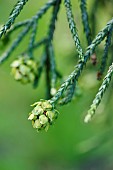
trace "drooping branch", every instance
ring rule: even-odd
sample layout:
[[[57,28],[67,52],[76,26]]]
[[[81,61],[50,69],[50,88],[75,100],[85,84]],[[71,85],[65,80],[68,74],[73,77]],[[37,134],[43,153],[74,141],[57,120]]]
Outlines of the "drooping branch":
[[[74,78],[77,81],[83,69],[83,68],[85,65],[89,57],[93,54],[96,47],[96,46],[100,44],[107,35],[109,31],[113,26],[113,19],[111,20],[107,23],[107,24],[104,29],[103,29],[98,33],[96,37],[88,47],[84,56],[84,61],[79,62],[78,65],[75,66],[75,69],[69,76],[66,80],[61,86],[61,88],[60,88],[52,99],[50,99],[50,102],[53,103],[57,102],[59,100],[63,93],[71,83],[73,80]]]
[[[80,40],[78,35],[76,26],[72,12],[71,5],[71,4],[70,0],[66,0],[64,1],[66,9],[67,17],[69,23],[69,27],[73,37],[75,43],[76,49],[78,53],[79,57],[79,58],[82,62],[84,59],[83,51],[81,45]]]
[[[94,115],[97,108],[101,101],[104,94],[108,87],[110,83],[113,72],[113,62],[111,66],[110,66],[106,76],[105,77],[101,86],[99,89],[99,90],[94,99],[92,105],[91,105],[87,115],[86,116],[84,120],[85,123],[87,123],[91,120]]]
[[[86,36],[87,40],[89,46],[91,42],[91,30],[89,24],[88,15],[86,5],[86,1],[88,0],[81,0],[80,6],[82,15],[82,19],[85,35],[86,33]]]
[[[10,14],[9,18],[5,25],[4,25],[0,31],[0,39],[3,35],[4,34],[6,33],[8,29],[10,29],[11,26],[14,22],[17,17],[20,13],[24,6],[27,2],[29,0],[19,0],[15,6],[14,7],[11,13]]]

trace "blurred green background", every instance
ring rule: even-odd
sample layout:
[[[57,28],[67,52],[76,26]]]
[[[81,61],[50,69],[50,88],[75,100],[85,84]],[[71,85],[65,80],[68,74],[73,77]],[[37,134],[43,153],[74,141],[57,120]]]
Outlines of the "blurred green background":
[[[29,37],[28,35],[11,56],[4,64],[0,66],[0,170],[103,170],[113,170],[113,117],[112,115],[113,111],[112,103],[113,99],[111,90],[113,85],[112,82],[109,90],[105,95],[97,111],[97,114],[91,123],[87,124],[84,124],[83,119],[101,83],[96,80],[96,76],[99,66],[98,64],[100,59],[98,57],[98,62],[96,67],[92,66],[90,60],[88,63],[79,81],[79,93],[71,103],[66,106],[59,108],[60,114],[55,124],[50,128],[48,132],[44,132],[38,133],[32,128],[31,123],[27,120],[28,114],[32,109],[30,105],[41,98],[44,98],[45,94],[45,88],[46,84],[43,75],[37,89],[33,89],[31,84],[24,86],[17,82],[15,82],[10,74],[10,64],[19,54],[25,48],[27,48]],[[56,32],[54,37],[55,55],[56,53],[57,66],[61,73],[66,77],[74,68],[76,61],[76,52],[72,38],[68,28],[64,6],[62,4],[58,19]],[[100,30],[113,15],[112,12],[113,1],[106,2],[108,1],[100,1],[102,8],[95,9],[96,17],[97,20],[96,33]],[[43,0],[39,2],[36,0],[29,0],[29,1],[15,22],[29,18],[36,13],[39,8],[47,1]],[[15,0],[0,0],[0,24],[4,24],[7,20],[10,12],[12,8],[17,1]],[[83,32],[83,27],[81,23],[81,16],[79,6],[79,1],[76,2],[73,0],[73,10],[82,44],[84,49],[87,47],[84,33]],[[43,20],[39,22],[39,27],[37,39],[39,39],[44,35],[49,23],[50,12],[44,16]],[[88,11],[91,12],[94,1],[88,0]],[[18,31],[12,35],[12,39],[16,38]],[[37,58],[41,53],[41,49],[36,52]],[[1,53],[6,50],[1,45],[0,52]],[[99,48],[103,50],[103,43]],[[102,53],[100,49],[100,54]]]

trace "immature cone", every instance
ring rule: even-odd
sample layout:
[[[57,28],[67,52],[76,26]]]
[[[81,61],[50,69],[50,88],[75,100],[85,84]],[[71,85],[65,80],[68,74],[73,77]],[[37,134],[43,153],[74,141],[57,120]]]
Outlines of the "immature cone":
[[[28,118],[28,120],[31,120],[32,122],[33,128],[37,129],[37,131],[43,130],[43,128],[46,132],[47,131],[50,125],[54,122],[58,115],[58,111],[54,109],[54,107],[49,101],[45,100],[40,100],[40,101],[33,104],[32,106],[36,106],[35,107],[30,114]]]
[[[11,63],[12,70],[11,72],[14,77],[15,80],[19,81],[24,84],[31,82],[34,82],[35,77],[37,73],[37,66],[36,62],[31,59],[29,59],[29,58],[25,56],[24,58],[23,56],[18,59],[13,61],[12,65]]]

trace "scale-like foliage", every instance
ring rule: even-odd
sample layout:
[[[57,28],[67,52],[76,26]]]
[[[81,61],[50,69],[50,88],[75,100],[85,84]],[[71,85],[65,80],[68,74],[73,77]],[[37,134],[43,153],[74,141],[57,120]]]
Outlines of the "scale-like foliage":
[[[22,83],[32,83],[34,87],[38,87],[39,78],[44,70],[46,74],[46,80],[47,84],[46,86],[47,92],[47,96],[48,100],[41,100],[33,105],[36,107],[31,111],[28,119],[32,121],[33,127],[39,131],[45,129],[47,132],[49,125],[53,124],[58,115],[58,111],[54,110],[58,102],[61,106],[70,102],[75,94],[77,82],[90,56],[94,63],[96,46],[97,48],[99,44],[101,44],[104,39],[106,39],[105,46],[102,57],[100,69],[98,75],[102,75],[105,70],[107,66],[106,62],[108,57],[109,48],[112,43],[113,19],[110,20],[102,30],[98,33],[94,39],[93,39],[95,32],[95,25],[93,25],[93,29],[90,28],[89,19],[93,18],[92,24],[96,24],[96,17],[93,11],[90,17],[87,11],[87,0],[80,0],[80,6],[83,26],[84,30],[87,40],[88,46],[86,49],[85,53],[83,53],[82,42],[79,37],[77,26],[72,10],[73,4],[72,6],[71,0],[64,0],[64,7],[65,5],[67,19],[72,36],[75,44],[75,48],[77,52],[78,58],[78,62],[73,71],[61,85],[61,86],[57,91],[57,79],[62,77],[58,71],[57,72],[57,67],[54,49],[53,41],[54,37],[54,33],[56,29],[56,23],[60,9],[60,6],[62,2],[61,0],[50,0],[31,18],[21,22],[15,23],[14,24],[15,20],[20,13],[24,6],[28,0],[19,0],[15,6],[10,14],[8,21],[3,26],[0,31],[0,38],[5,46],[9,40],[12,33],[19,28],[23,28],[22,29],[19,34],[13,42],[11,46],[1,55],[0,60],[0,64],[7,60],[9,56],[11,56],[12,52],[17,48],[19,44],[26,36],[30,31],[30,38],[28,44],[28,48],[23,50],[20,55],[11,65],[14,78]],[[109,86],[113,71],[113,63],[110,67],[96,96],[85,119],[85,123],[89,121],[95,113],[96,110],[108,86]],[[46,35],[41,40],[37,42],[36,39],[38,33],[37,30],[39,26],[39,19],[43,19],[42,18],[50,8],[52,8],[51,15],[50,23],[48,27],[48,31]],[[41,47],[39,46],[44,46],[42,57],[40,58],[40,62],[37,63],[34,54],[34,50]],[[97,0],[94,1],[94,6],[98,6]]]

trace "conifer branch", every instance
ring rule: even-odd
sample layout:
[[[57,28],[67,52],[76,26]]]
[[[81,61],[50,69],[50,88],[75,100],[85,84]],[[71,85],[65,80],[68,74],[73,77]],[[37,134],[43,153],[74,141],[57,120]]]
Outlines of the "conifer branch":
[[[31,24],[32,23],[28,24],[26,28],[18,35],[17,39],[15,39],[13,43],[9,49],[0,57],[0,64],[4,62],[10,55],[18,46],[19,44],[28,32],[30,28]]]
[[[49,0],[39,11],[35,16],[34,15],[32,19],[35,20],[37,20],[41,18],[47,11],[51,6],[56,5],[54,4],[58,1],[56,0]]]
[[[58,13],[60,8],[61,0],[57,0],[55,4],[54,5],[53,9],[52,16],[49,27],[48,36],[48,40],[50,43],[53,38],[53,36],[55,29],[55,24],[57,20]]]
[[[102,58],[100,69],[97,76],[99,77],[96,78],[101,79],[101,77],[103,74],[105,70],[107,62],[109,48],[111,44],[112,32],[112,27],[110,31],[109,31],[107,36],[106,39],[104,51]],[[101,76],[99,76],[99,75],[100,75]]]
[[[81,46],[79,36],[78,35],[76,26],[72,12],[72,9],[70,0],[64,0],[64,3],[66,8],[67,18],[69,23],[69,27],[73,37],[75,43],[76,49],[78,53],[79,57],[79,58],[82,62],[84,59],[83,51]]]
[[[19,0],[15,6],[14,7],[11,13],[10,14],[8,21],[6,23],[0,31],[0,39],[3,35],[4,34],[6,33],[8,29],[10,29],[11,26],[14,22],[17,17],[20,13],[24,6],[28,0]]]
[[[57,77],[56,69],[56,65],[54,55],[52,43],[54,33],[55,29],[55,26],[57,18],[58,13],[60,8],[61,0],[57,0],[55,4],[54,5],[53,9],[52,16],[50,23],[48,32],[47,36],[46,51],[47,58],[46,69],[46,77],[48,90],[47,94],[48,98],[52,95],[53,95],[53,89],[55,89],[55,85]]]
[[[12,26],[11,27],[7,32],[5,36],[10,36],[11,32],[12,33],[19,28],[27,25],[30,21],[30,19],[20,22],[17,23]]]
[[[49,55],[48,46],[44,47],[47,49],[45,49],[46,55],[46,62],[45,66],[46,70],[46,97],[48,100],[51,96],[51,92],[50,94],[51,90],[51,83],[50,70],[50,60]]]
[[[109,31],[113,26],[113,19],[111,20],[107,23],[107,24],[104,29],[103,29],[98,33],[96,37],[88,47],[84,56],[84,61],[81,61],[77,64],[79,65],[76,65],[75,69],[69,76],[66,80],[61,86],[59,90],[57,92],[54,97],[50,99],[50,102],[53,103],[57,102],[59,100],[63,93],[75,78],[75,82],[77,81],[82,71],[84,66],[85,66],[87,61],[92,54],[93,54],[96,47],[96,46],[100,44],[107,35]]]
[[[4,55],[0,57],[0,64],[8,58],[9,56],[17,46],[22,40],[28,32],[32,26],[33,22],[34,24],[34,19],[36,21],[42,17],[47,11],[51,6],[55,4],[56,0],[52,0],[52,1],[47,2],[39,11],[35,16],[33,16],[31,20],[30,19],[25,29],[19,34],[17,38],[13,43],[11,47],[3,54]]]
[[[113,62],[111,66],[110,66],[106,76],[105,77],[101,86],[99,89],[98,94],[97,92],[96,96],[93,101],[92,105],[91,105],[87,115],[86,116],[84,120],[85,123],[87,123],[91,120],[94,115],[97,108],[101,101],[104,94],[108,87],[110,83],[113,72]]]
[[[105,46],[100,68],[100,74],[104,73],[107,63],[108,51],[111,44],[111,40],[113,28],[113,18],[107,24],[97,35],[92,42],[91,32],[95,33],[95,29],[91,30],[89,24],[89,20],[87,10],[87,0],[81,0],[80,4],[82,19],[84,30],[88,44],[88,46],[84,55],[83,51],[74,19],[74,16],[72,10],[71,0],[64,0],[68,24],[69,24],[69,28],[73,38],[78,56],[78,63],[75,67],[73,71],[64,82],[61,86],[57,92],[55,87],[56,87],[57,78],[62,78],[56,68],[56,62],[53,45],[53,41],[54,35],[56,28],[56,23],[60,9],[60,7],[62,0],[49,0],[43,7],[39,9],[37,13],[29,19],[18,23],[14,24],[15,20],[22,10],[24,6],[28,0],[18,0],[18,1],[11,12],[8,20],[5,24],[0,31],[0,38],[2,38],[2,46],[7,44],[11,34],[16,30],[20,28],[23,28],[17,37],[12,44],[0,58],[0,64],[4,62],[18,46],[19,44],[27,34],[31,30],[27,49],[22,51],[22,55],[20,55],[18,59],[14,60],[11,65],[12,69],[12,73],[15,79],[20,82],[25,84],[28,83],[32,83],[36,88],[44,68],[45,70],[46,81],[47,99],[49,100],[41,100],[33,104],[34,108],[30,114],[28,119],[32,121],[33,128],[37,129],[39,131],[44,129],[47,131],[50,125],[53,124],[58,115],[58,111],[54,109],[58,101],[59,105],[63,105],[69,103],[72,99],[75,93],[75,89],[77,89],[77,83],[80,76],[90,56],[94,65],[96,62],[96,56],[94,53],[97,46],[106,38]],[[97,108],[100,103],[105,92],[110,83],[111,78],[113,73],[113,61],[111,61],[109,69],[98,92],[95,97],[91,106],[86,116],[84,121],[88,123],[94,115]],[[46,13],[52,7],[50,22],[46,36],[42,37],[41,40],[36,41],[37,34],[37,30],[39,26],[39,21]],[[43,55],[39,59],[38,64],[34,56],[34,50],[38,48],[43,45]],[[94,18],[92,22],[94,27],[95,23],[95,14],[91,13],[91,17]],[[94,6],[97,6],[98,2],[97,0],[94,1]],[[92,8],[94,13],[95,8]]]
[[[65,96],[59,101],[59,104],[62,105],[69,104],[67,103],[71,102],[72,99],[75,91],[76,83],[74,82],[76,82],[74,78],[73,82],[71,82],[69,86],[67,88]]]
[[[32,26],[32,31],[31,35],[28,49],[29,49],[29,57],[32,58],[33,58],[33,48],[36,36],[37,30],[37,21],[35,19]]]
[[[42,45],[46,45],[47,41],[47,38],[42,38],[41,40],[35,43],[34,44],[32,48],[33,48],[34,51],[36,49]],[[22,53],[28,53],[29,51],[29,47],[27,50]]]
[[[94,2],[91,9],[91,15],[90,13],[91,18],[90,16],[91,23],[91,27],[92,37],[94,37],[96,32],[96,13],[99,1],[98,0],[94,0]]]
[[[91,43],[91,30],[89,25],[88,16],[86,5],[86,0],[81,0],[80,6],[82,15],[82,19],[85,35],[86,33],[86,36],[88,44],[89,46]]]
[[[51,83],[51,95],[54,95],[55,86],[57,78],[56,67],[56,65],[54,53],[52,44],[50,44],[48,48],[48,51],[50,63],[50,69]]]
[[[44,15],[50,7],[56,3],[56,0],[51,0],[46,3],[39,11],[36,15],[31,18],[33,19],[29,19],[22,22],[16,23],[11,29],[10,28],[14,22],[10,22],[15,19],[14,18],[15,17],[16,17],[21,13],[19,13],[21,8],[22,11],[22,5],[26,5],[24,4],[29,0],[20,0],[19,2],[18,0],[17,6],[16,4],[13,11],[12,9],[11,15],[10,13],[9,19],[5,25],[1,28],[0,33],[0,39],[4,33],[5,34],[7,30],[10,29],[9,31],[8,30],[8,34],[11,33],[18,28],[22,26],[25,26],[26,24],[34,22],[34,20],[37,20],[43,16],[41,15]],[[22,1],[24,2],[21,2]],[[12,18],[13,17],[13,20]]]

